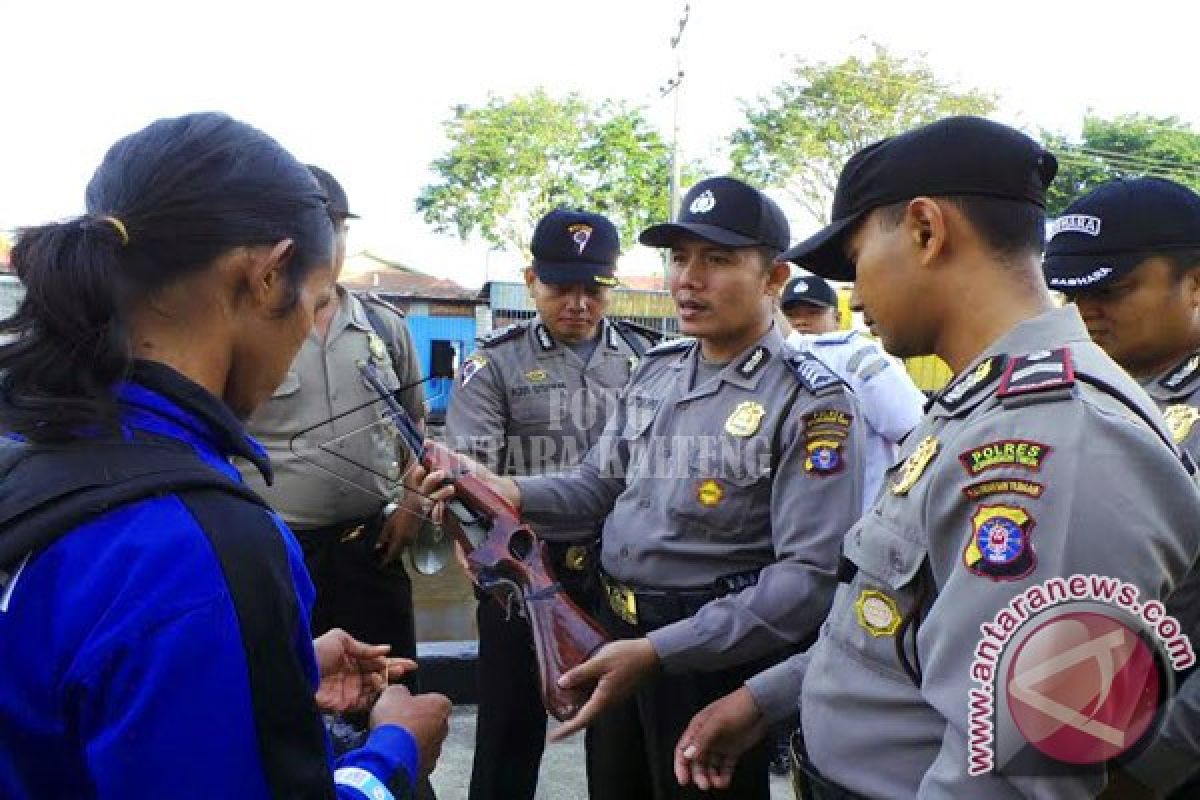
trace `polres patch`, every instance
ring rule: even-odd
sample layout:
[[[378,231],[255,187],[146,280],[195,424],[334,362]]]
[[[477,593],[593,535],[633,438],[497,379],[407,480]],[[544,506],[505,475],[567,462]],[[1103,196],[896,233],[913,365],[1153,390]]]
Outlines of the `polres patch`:
[[[1012,439],[995,441],[973,448],[960,454],[958,458],[968,473],[974,476],[991,469],[1011,467],[1040,471],[1043,463],[1052,450],[1049,446],[1037,441]]]
[[[963,561],[968,570],[977,575],[995,580],[1018,580],[1033,572],[1036,562],[1031,536],[1036,520],[1021,507],[1004,505],[986,505],[978,508],[972,518],[972,535],[963,553]]]

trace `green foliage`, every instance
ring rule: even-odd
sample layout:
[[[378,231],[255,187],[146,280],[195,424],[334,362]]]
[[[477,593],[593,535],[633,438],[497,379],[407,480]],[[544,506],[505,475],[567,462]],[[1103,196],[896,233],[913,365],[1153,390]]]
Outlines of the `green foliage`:
[[[1059,158],[1059,172],[1048,193],[1047,210],[1052,217],[1060,214],[1071,201],[1102,183],[1120,177],[1156,176],[1171,179],[1200,191],[1200,136],[1177,117],[1155,117],[1137,114],[1128,114],[1106,119],[1090,114],[1085,117],[1081,139],[1076,142],[1061,134],[1043,131],[1042,135],[1046,145]]]
[[[745,124],[730,136],[735,174],[759,186],[783,188],[817,220],[828,222],[831,199],[841,169],[853,153],[874,141],[949,115],[970,114],[985,115],[996,109],[996,95],[976,90],[958,92],[937,78],[922,59],[895,56],[877,44],[869,61],[854,56],[838,64],[799,62],[789,77],[753,102],[744,102]]]
[[[575,93],[559,99],[539,90],[509,98],[491,97],[484,107],[457,106],[444,126],[451,147],[430,165],[437,181],[422,187],[415,207],[438,232],[456,235],[465,240],[475,234],[496,247],[508,247],[528,254],[529,239],[539,217],[558,206],[580,207],[606,214],[616,225],[627,248],[644,226],[668,218],[670,147],[649,124],[641,110],[616,101],[590,102]]]

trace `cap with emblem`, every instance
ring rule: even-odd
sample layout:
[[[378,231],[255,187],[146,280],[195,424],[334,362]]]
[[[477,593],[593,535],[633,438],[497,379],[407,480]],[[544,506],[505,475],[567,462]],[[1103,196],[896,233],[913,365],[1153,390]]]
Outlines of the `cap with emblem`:
[[[782,256],[828,279],[854,280],[854,266],[844,253],[845,239],[871,210],[921,196],[981,196],[1022,201],[1041,207],[1045,206],[1045,192],[1057,171],[1057,159],[1036,142],[1016,129],[978,117],[960,116],[947,118],[867,146],[850,158],[840,174],[833,201],[832,223]]]
[[[791,279],[785,286],[781,294],[780,307],[785,310],[800,304],[807,304],[817,306],[834,308],[838,307],[838,299],[835,291],[831,285],[823,279],[814,275],[805,275]]]
[[[531,243],[533,258],[532,268],[540,281],[550,284],[582,284],[606,286],[618,285],[614,275],[620,252],[620,240],[616,228],[608,218],[600,214],[579,210],[557,209],[543,216],[536,226]]]
[[[1070,204],[1061,216],[1051,224],[1044,260],[1044,270],[1049,287],[1069,293],[1102,286],[1128,274],[1153,253],[1200,249],[1200,196],[1185,186],[1160,178],[1117,179],[1104,184]]]
[[[762,192],[738,180],[728,177],[714,177],[699,182],[684,196],[677,222],[654,225],[642,231],[638,239],[644,246],[669,248],[682,237],[690,235],[724,247],[766,246],[781,252],[790,242],[789,224],[780,207]]]
[[[359,215],[349,211],[347,195],[340,183],[327,171],[320,167],[313,165],[307,165],[309,170],[316,178],[326,197],[326,206],[331,217],[342,219],[358,219]]]

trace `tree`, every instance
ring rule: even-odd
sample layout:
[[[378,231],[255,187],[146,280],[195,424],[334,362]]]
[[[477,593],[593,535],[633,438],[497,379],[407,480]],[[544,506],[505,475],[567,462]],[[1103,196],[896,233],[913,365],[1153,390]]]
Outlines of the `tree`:
[[[876,43],[871,60],[851,57],[838,64],[798,62],[789,77],[753,102],[743,101],[745,124],[730,136],[735,174],[763,187],[780,187],[822,224],[829,221],[829,208],[839,172],[852,153],[877,140],[949,115],[968,114],[985,115],[996,109],[996,95],[976,90],[956,91],[935,76],[923,59],[897,57]]]
[[[476,234],[494,246],[512,248],[528,255],[529,239],[539,217],[558,206],[580,207],[606,214],[618,226],[624,246],[632,245],[638,231],[653,222],[668,219],[670,148],[650,125],[641,110],[616,101],[589,102],[576,93],[557,99],[540,90],[506,99],[492,96],[484,107],[456,106],[444,127],[450,145],[448,152],[430,165],[438,180],[422,188],[415,207],[438,232],[453,234],[465,240]]]
[[[1071,201],[1106,181],[1120,177],[1154,176],[1168,178],[1200,191],[1200,136],[1177,117],[1155,117],[1137,114],[1127,114],[1108,119],[1089,114],[1085,116],[1080,140],[1073,140],[1063,134],[1043,131],[1042,136],[1047,146],[1059,158],[1059,172],[1047,195],[1047,212],[1053,216],[1060,214]]]

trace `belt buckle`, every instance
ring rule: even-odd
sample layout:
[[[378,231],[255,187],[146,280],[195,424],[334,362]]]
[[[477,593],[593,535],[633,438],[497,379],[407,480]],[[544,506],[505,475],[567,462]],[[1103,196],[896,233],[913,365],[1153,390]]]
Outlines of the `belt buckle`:
[[[604,583],[610,607],[617,616],[628,624],[637,626],[638,620],[636,596],[632,590],[610,579],[605,579]]]

